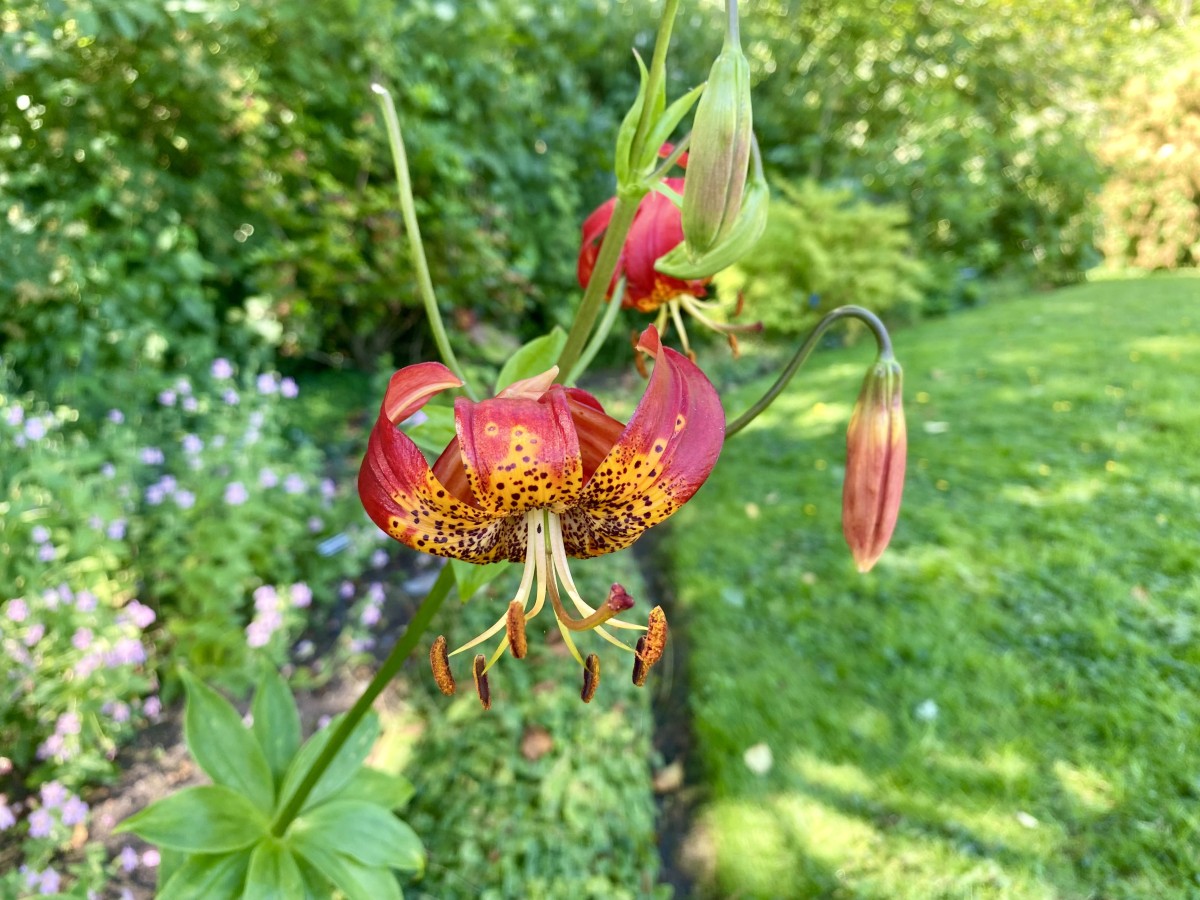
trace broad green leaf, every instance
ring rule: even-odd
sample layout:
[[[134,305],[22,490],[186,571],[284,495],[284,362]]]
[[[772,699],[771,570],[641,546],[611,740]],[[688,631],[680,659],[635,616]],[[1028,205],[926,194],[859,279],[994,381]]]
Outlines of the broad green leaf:
[[[334,892],[334,888],[328,880],[310,863],[299,854],[293,853],[295,859],[301,872],[305,887],[305,900],[327,900]]]
[[[555,364],[567,340],[567,334],[556,325],[549,333],[528,342],[518,349],[505,363],[498,376],[495,389],[496,393],[515,382],[545,372]]]
[[[440,454],[456,436],[453,407],[439,405],[427,405],[420,411],[424,417],[419,423],[404,427],[404,431],[422,451],[436,456]]]
[[[251,855],[243,895],[244,900],[295,900],[305,895],[306,890],[303,877],[292,853],[278,840],[272,838],[260,842],[254,849]]]
[[[201,854],[188,857],[156,894],[156,900],[215,900],[219,898],[236,898],[242,896],[244,883],[250,858],[248,848],[225,854]]]
[[[201,768],[216,784],[228,786],[243,795],[265,812],[271,812],[274,799],[274,783],[267,760],[254,736],[244,723],[234,707],[219,694],[184,671],[182,675],[187,694],[184,728],[185,739],[189,750]]]
[[[453,572],[460,601],[465,603],[486,585],[499,576],[507,569],[510,563],[473,564],[450,558],[449,563]]]
[[[169,881],[176,871],[182,867],[189,857],[186,852],[163,847],[160,847],[160,860],[156,875],[158,888],[160,892]]]
[[[402,900],[402,894],[398,883],[392,872],[385,868],[365,866],[352,858],[329,850],[318,844],[311,844],[297,840],[293,842],[295,853],[305,860],[343,892],[349,900]]]
[[[252,730],[267,761],[276,784],[280,782],[301,742],[299,714],[291,691],[286,682],[272,666],[264,666],[263,675],[255,695],[252,707],[253,723]]]
[[[303,809],[311,808],[336,793],[351,780],[379,735],[379,718],[370,711],[358,724],[330,763],[304,803]],[[291,796],[344,718],[343,714],[336,717],[325,727],[310,737],[294,758],[287,771],[280,791],[281,805]]]
[[[327,850],[349,856],[368,866],[382,866],[405,871],[421,872],[424,866],[423,844],[411,827],[380,806],[363,800],[332,800],[309,811],[296,820],[289,831],[289,837],[299,847],[320,846]]]
[[[147,841],[163,847],[195,853],[222,853],[250,846],[267,833],[269,824],[262,811],[241,794],[230,788],[217,784],[183,789],[160,800],[121,823],[116,832],[133,832]]]
[[[350,781],[331,799],[342,800],[366,800],[386,809],[395,810],[402,808],[409,802],[414,792],[413,784],[402,776],[390,774],[370,767],[364,766],[358,770]]]

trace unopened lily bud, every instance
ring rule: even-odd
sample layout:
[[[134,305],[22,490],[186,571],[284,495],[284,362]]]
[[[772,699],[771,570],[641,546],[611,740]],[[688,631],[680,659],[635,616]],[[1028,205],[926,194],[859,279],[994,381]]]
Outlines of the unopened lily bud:
[[[887,547],[895,526],[901,501],[906,465],[906,428],[902,403],[902,370],[898,362],[889,355],[877,360],[868,372],[850,421],[847,436],[847,459],[843,498],[843,531],[859,572],[869,571]]]
[[[751,150],[752,120],[749,65],[737,39],[727,37],[724,47],[711,68],[706,88],[699,101],[694,119],[682,205],[682,227],[688,252],[694,257],[702,256],[727,235],[741,211]]]
[[[656,261],[655,269],[664,275],[683,280],[706,279],[735,264],[747,255],[761,237],[766,228],[769,204],[769,187],[756,166],[755,176],[745,194],[741,211],[731,228],[720,241],[703,254],[695,256],[689,253],[686,243],[680,244]]]

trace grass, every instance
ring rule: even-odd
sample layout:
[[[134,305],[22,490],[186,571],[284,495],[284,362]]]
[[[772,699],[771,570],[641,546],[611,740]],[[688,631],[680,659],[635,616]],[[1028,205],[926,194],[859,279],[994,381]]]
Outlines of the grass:
[[[668,533],[668,569],[690,623],[690,701],[706,792],[693,845],[709,852],[700,894],[721,897],[1003,898],[1174,898],[1200,894],[1200,752],[1200,563],[1200,279],[1175,277],[1098,284],[997,304],[912,328],[894,336],[905,370],[910,453],[904,508],[891,548],[869,576],[856,574],[840,534],[840,497],[845,427],[870,351],[864,346],[818,354],[781,400],[727,447],[716,473]],[[763,775],[750,770],[744,753],[764,743],[773,763]],[[729,408],[738,412],[765,387],[766,379],[740,392]]]

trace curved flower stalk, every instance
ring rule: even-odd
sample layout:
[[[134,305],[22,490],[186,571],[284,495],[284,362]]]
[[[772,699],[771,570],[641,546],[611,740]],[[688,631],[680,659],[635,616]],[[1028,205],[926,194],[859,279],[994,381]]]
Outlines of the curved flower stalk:
[[[683,243],[684,237],[681,211],[672,198],[655,190],[643,197],[636,211],[606,296],[610,301],[618,278],[627,279],[622,308],[657,314],[656,327],[664,334],[669,316],[679,333],[681,345],[689,357],[693,357],[682,316],[685,311],[707,327],[726,335],[735,355],[738,348],[735,334],[762,330],[761,323],[734,325],[714,320],[709,313],[718,304],[704,299],[711,277],[683,279],[664,274],[656,268],[656,262]],[[577,265],[577,276],[581,286],[586,286],[596,265],[601,241],[612,217],[617,199],[612,197],[590,214],[583,224],[581,247]],[[668,178],[663,181],[665,188],[677,195],[684,191],[684,178]],[[679,164],[686,166],[686,155],[679,158]],[[669,145],[664,145],[664,151],[670,152]]]
[[[660,607],[650,611],[648,627],[615,618],[634,604],[621,585],[613,585],[605,601],[594,607],[578,593],[567,559],[593,557],[628,547],[647,529],[665,520],[694,494],[714,467],[724,439],[724,417],[717,393],[703,373],[685,357],[663,346],[653,325],[642,334],[637,348],[655,358],[654,372],[632,418],[624,425],[605,413],[600,403],[587,392],[554,384],[557,368],[509,386],[493,399],[476,403],[461,397],[455,401],[456,436],[431,468],[413,442],[395,427],[440,391],[459,386],[459,380],[440,363],[423,363],[403,368],[392,377],[359,474],[359,495],[372,520],[397,541],[419,551],[475,563],[508,561],[524,563],[522,582],[507,609],[489,629],[450,653],[443,638],[436,641],[430,657],[436,680],[446,694],[456,690],[449,659],[499,635],[492,655],[477,654],[471,671],[483,706],[491,705],[487,671],[509,649],[519,658],[524,655],[526,626],[549,601],[566,644],[584,670],[584,700],[590,699],[599,677],[599,660],[579,654],[572,633],[590,630],[634,655],[634,680],[639,684],[662,651],[667,626]],[[635,648],[618,639],[609,628],[645,631]]]

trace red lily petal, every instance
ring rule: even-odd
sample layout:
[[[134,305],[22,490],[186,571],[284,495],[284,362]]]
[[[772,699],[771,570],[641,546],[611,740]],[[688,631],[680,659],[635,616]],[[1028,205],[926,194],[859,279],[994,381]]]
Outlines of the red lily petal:
[[[409,416],[439,391],[461,383],[439,363],[422,363],[399,370],[391,379],[359,473],[358,486],[363,506],[376,525],[400,542],[420,551],[479,563],[504,560],[523,561],[525,553],[525,529],[520,520],[507,521],[460,501],[439,481],[414,443],[393,424]]]
[[[583,484],[580,450],[565,391],[558,385],[552,387],[538,400],[523,398],[501,398],[475,403],[459,397],[455,405],[455,420],[468,482],[479,506],[491,515],[512,516],[537,508],[561,512],[573,503]]]
[[[561,517],[566,549],[571,556],[587,558],[627,547],[646,529],[666,519],[694,494],[714,467],[724,439],[724,416],[717,392],[698,367],[676,351],[662,346],[656,329],[652,325],[644,331],[637,347],[656,356],[655,368],[642,399],[620,437],[585,486],[577,505]]]
[[[653,191],[643,198],[627,239],[624,254],[624,268],[627,284],[623,306],[651,312],[664,301],[679,294],[705,295],[705,280],[685,281],[661,274],[655,268],[656,261],[684,241],[680,211],[668,197]],[[682,192],[684,181],[677,178],[664,180],[666,185],[677,192]]]

